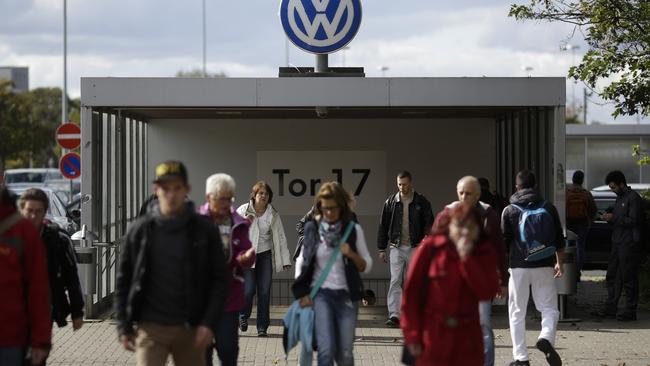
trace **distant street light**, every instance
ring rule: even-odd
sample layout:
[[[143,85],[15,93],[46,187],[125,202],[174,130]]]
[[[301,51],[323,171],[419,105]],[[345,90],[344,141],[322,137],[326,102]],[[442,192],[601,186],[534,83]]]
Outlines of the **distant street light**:
[[[532,73],[533,67],[531,66],[521,66],[522,70],[525,72],[525,76],[530,77],[532,77],[531,71]]]
[[[202,69],[204,78],[207,77],[206,62],[206,50],[207,46],[206,37],[207,39],[206,30],[206,0],[202,0],[202,20],[203,28],[202,26],[203,44],[203,64]]]
[[[581,48],[580,47],[579,45],[565,44],[560,47],[561,50],[566,51],[571,51],[572,55],[572,67],[575,66],[575,51]],[[575,86],[577,82],[578,81],[574,79],[574,81],[572,85],[572,104],[573,112],[577,114],[577,107],[575,91]]]
[[[346,46],[341,49],[342,66],[345,67],[346,65],[346,51],[350,49],[350,47],[348,46]]]
[[[387,66],[379,66],[378,69],[382,73],[382,77],[385,77],[385,72],[389,70],[389,67]]]

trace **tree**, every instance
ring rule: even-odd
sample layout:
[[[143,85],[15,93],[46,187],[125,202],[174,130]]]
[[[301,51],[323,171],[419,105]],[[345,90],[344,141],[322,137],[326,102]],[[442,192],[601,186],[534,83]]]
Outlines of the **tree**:
[[[21,158],[28,149],[25,142],[29,140],[29,117],[28,104],[24,95],[12,92],[12,82],[8,81],[0,80],[0,172],[4,172],[5,168],[5,164],[8,159]]]
[[[537,20],[553,22],[557,21],[575,25],[574,31],[581,31],[590,48],[578,65],[570,68],[568,76],[584,82],[594,90],[598,81],[608,84],[598,92],[602,98],[613,102],[616,106],[612,116],[641,114],[646,116],[650,114],[650,0],[530,0],[527,5],[512,4],[508,15],[520,20]]]
[[[175,76],[177,77],[196,78],[200,78],[204,77],[203,72],[199,69],[193,69],[189,71],[182,70],[178,71]],[[205,77],[212,78],[224,78],[228,76],[225,73],[221,71],[222,72],[214,73],[206,73]]]

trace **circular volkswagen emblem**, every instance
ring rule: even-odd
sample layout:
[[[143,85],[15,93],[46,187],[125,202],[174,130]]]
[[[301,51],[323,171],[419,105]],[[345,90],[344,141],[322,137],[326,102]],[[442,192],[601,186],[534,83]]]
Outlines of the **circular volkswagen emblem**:
[[[287,36],[296,46],[308,52],[319,54],[325,54],[334,52],[346,46],[355,36],[360,26],[362,13],[360,0],[282,0],[280,7],[280,17],[282,25]]]

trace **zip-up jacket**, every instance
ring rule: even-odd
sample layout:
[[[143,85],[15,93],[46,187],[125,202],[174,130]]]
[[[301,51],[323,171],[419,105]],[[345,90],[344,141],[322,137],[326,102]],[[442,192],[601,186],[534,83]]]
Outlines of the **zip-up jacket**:
[[[313,280],[316,263],[316,255],[317,247],[320,241],[320,236],[317,221],[311,220],[306,223],[304,227],[304,237],[302,255],[304,260],[302,269],[291,287],[295,298],[298,299],[309,294],[311,290],[311,285]],[[345,275],[351,301],[359,301],[363,295],[363,283],[359,271],[353,262],[348,258],[343,255],[343,261],[345,269]],[[348,243],[353,251],[357,252],[356,237],[356,230],[352,230],[346,242]],[[345,229],[348,225],[348,222],[344,221],[341,227]],[[370,262],[365,270],[369,270]]]
[[[192,206],[189,202],[186,209],[191,211],[187,232],[190,236],[190,247],[186,252],[183,265],[184,281],[186,285],[184,296],[187,310],[187,324],[191,326],[201,325],[213,328],[222,311],[228,288],[229,279],[227,274],[226,263],[219,234],[211,222],[193,211]],[[134,335],[134,324],[139,320],[144,291],[147,285],[148,258],[151,250],[155,219],[150,211],[143,216],[137,219],[129,229],[122,249],[114,299],[118,333],[120,335]]]
[[[72,319],[83,318],[84,312],[84,307],[83,292],[80,284],[75,256],[69,236],[65,233],[55,224],[45,225],[44,223],[41,233],[41,237],[46,247],[48,271],[50,288],[50,295],[52,303],[52,317],[59,327],[63,327],[67,324],[66,317],[71,314]]]
[[[626,244],[639,243],[641,240],[641,225],[644,225],[643,203],[640,195],[628,186],[616,199],[613,211],[614,219],[613,223],[612,240],[612,244]]]
[[[378,242],[377,246],[380,251],[386,250],[389,244],[394,244],[399,245],[402,227],[403,209],[403,205],[400,198],[400,192],[388,197],[385,202],[381,214],[377,238]],[[409,215],[409,236],[411,240],[410,247],[416,247],[429,232],[433,223],[433,215],[430,203],[423,195],[414,192],[412,202],[408,205]]]
[[[20,347],[49,348],[51,344],[51,334],[52,324],[50,306],[48,299],[48,279],[45,255],[45,248],[34,225],[26,219],[21,218],[17,223],[0,234],[0,347]],[[17,211],[13,205],[2,205],[0,209],[0,222],[6,219]]]
[[[230,284],[227,298],[224,307],[224,312],[240,311],[245,307],[244,287],[245,283],[244,278],[244,271],[250,268],[255,262],[256,257],[253,255],[247,260],[243,260],[239,259],[240,255],[244,253],[252,247],[251,241],[249,239],[249,229],[250,223],[236,212],[232,207],[231,212],[232,224],[230,246],[232,257],[228,264],[228,272],[230,276]],[[199,207],[199,213],[204,216],[211,218],[207,202]]]
[[[272,256],[272,267],[275,272],[282,272],[284,266],[291,266],[291,257],[289,252],[287,240],[282,221],[278,211],[269,203],[272,217],[271,226],[272,240],[273,244],[271,248]],[[257,252],[258,245],[260,234],[258,225],[254,221],[250,227],[249,236],[250,241]],[[257,219],[254,207],[251,201],[249,203],[241,205],[237,210],[238,214],[243,217],[251,216]]]
[[[502,214],[501,224],[506,246],[509,252],[509,262],[510,268],[525,268],[554,267],[556,260],[555,256],[536,261],[525,261],[524,255],[516,241],[519,240],[519,220],[521,215],[521,211],[512,205],[515,204],[522,207],[537,206],[543,201],[540,195],[532,189],[524,189],[514,193],[509,200],[511,204],[505,208]],[[564,240],[562,226],[557,209],[550,202],[546,201],[543,207],[547,210],[552,217],[555,224],[555,231],[554,235],[555,239],[553,244],[559,252],[564,248]]]

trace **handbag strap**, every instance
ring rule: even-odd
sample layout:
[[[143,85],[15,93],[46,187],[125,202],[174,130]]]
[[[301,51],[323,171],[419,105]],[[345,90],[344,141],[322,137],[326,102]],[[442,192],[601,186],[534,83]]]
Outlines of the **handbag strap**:
[[[340,251],[340,245],[346,242],[351,232],[355,225],[354,221],[350,221],[343,235],[340,240],[338,245],[335,247],[333,252],[322,272],[312,288],[310,294],[310,298],[313,300],[328,275],[336,260]]]

